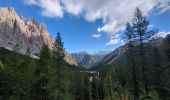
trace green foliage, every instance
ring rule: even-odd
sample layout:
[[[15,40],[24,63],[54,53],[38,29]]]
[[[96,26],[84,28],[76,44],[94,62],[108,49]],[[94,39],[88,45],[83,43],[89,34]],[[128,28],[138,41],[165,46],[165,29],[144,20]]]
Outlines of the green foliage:
[[[55,43],[55,46],[54,53],[56,56],[57,60],[63,60],[65,55],[65,50],[64,49],[62,40],[59,32],[58,31],[57,36]]]
[[[0,72],[1,76],[0,81],[0,99],[5,100],[30,100],[31,91],[30,93],[30,91],[32,83],[33,73],[34,68],[33,67],[34,62],[30,60],[32,59],[26,56],[21,55],[15,52],[10,52],[2,48],[0,49],[1,53],[1,58],[3,62],[4,66],[2,70]]]
[[[16,100],[42,100],[46,99],[51,100],[90,100],[91,98],[91,85],[86,74],[81,72],[79,68],[68,64],[63,61],[59,63],[60,62],[57,62],[56,58],[52,58],[51,53],[47,46],[43,46],[39,60],[31,58],[28,56],[17,54],[19,53],[9,51],[2,48],[0,48],[1,53],[0,55],[0,59],[2,59],[2,62],[4,67],[0,71],[0,100],[11,100],[9,99]],[[60,65],[60,70],[56,70],[58,69],[58,65]],[[60,77],[60,82],[58,82],[58,77]],[[59,72],[60,74],[57,73]]]
[[[152,91],[147,95],[149,96],[145,96],[145,94],[142,98],[141,96],[141,100],[163,100],[161,99],[160,99],[158,93],[156,91]]]
[[[4,68],[3,67],[3,64],[1,60],[0,61],[0,69]]]
[[[168,59],[170,63],[170,35],[167,35],[167,36],[164,40],[165,51]]]
[[[162,45],[158,46],[152,45],[149,43],[149,39],[155,32],[155,30],[148,30],[148,22],[139,9],[136,9],[134,19],[133,25],[127,24],[125,33],[127,38],[127,43],[126,45],[128,48],[127,52],[120,56],[116,59],[114,64],[108,65],[99,65],[92,69],[100,72],[100,76],[96,75],[91,75],[84,69],[67,64],[64,60],[64,48],[60,33],[57,34],[57,38],[55,44],[55,48],[53,52],[49,50],[48,46],[44,45],[41,50],[40,59],[34,59],[30,57],[30,51],[29,49],[27,55],[22,55],[18,53],[19,49],[18,44],[14,48],[15,53],[0,47],[0,100],[170,100],[170,80],[168,80],[170,77],[170,35],[167,36]],[[139,41],[141,45],[137,45],[135,40]],[[91,82],[88,77],[93,77]]]
[[[50,80],[49,79],[50,74],[49,70],[52,64],[51,65],[52,61],[52,57],[49,49],[46,45],[43,45],[40,56],[39,66],[37,67],[36,72],[35,74],[37,78],[35,84],[35,91],[36,93],[35,100],[48,100],[50,99],[50,95],[49,97],[50,94],[49,92],[48,85]]]
[[[170,44],[170,35],[168,35],[164,41],[164,44],[157,45],[150,43],[150,38],[155,34],[156,30],[149,30],[148,28],[149,22],[145,19],[147,18],[142,15],[142,13],[138,8],[137,10],[136,8],[133,25],[127,24],[125,32],[128,50],[123,54],[114,60],[114,63],[111,65],[101,65],[97,66],[92,70],[98,70],[103,79],[105,79],[104,83],[105,99],[114,100],[125,100],[123,99],[130,100],[169,100],[170,96],[170,86],[169,88],[170,81],[168,80],[170,77],[169,64],[170,66],[169,54],[170,48],[169,50]],[[114,69],[117,73],[113,75],[110,73],[114,73]],[[115,77],[116,75],[117,79],[115,81]],[[114,96],[114,98],[111,97]],[[117,94],[119,95],[114,95]]]

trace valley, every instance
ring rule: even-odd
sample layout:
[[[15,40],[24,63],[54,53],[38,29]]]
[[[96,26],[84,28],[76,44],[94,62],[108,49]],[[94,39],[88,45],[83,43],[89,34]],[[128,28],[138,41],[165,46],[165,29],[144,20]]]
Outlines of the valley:
[[[158,32],[158,30],[150,28],[148,19],[143,14],[139,7],[134,12],[134,19],[133,23],[128,22],[122,34],[124,35],[124,44],[120,46],[112,51],[107,50],[105,51],[99,51],[94,53],[82,52],[68,53],[65,48],[62,34],[58,31],[55,39],[48,30],[44,22],[39,23],[35,18],[25,18],[20,14],[17,13],[13,7],[1,7],[0,10],[0,79],[0,100],[170,100],[170,80],[168,80],[170,77],[170,35],[168,32]],[[93,37],[99,37],[102,35],[93,35]]]

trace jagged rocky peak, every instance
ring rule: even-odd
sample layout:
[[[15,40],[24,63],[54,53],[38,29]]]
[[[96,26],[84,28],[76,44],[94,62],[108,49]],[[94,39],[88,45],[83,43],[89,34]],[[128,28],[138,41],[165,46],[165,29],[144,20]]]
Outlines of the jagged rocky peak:
[[[45,23],[41,22],[39,25],[36,20],[37,19],[31,18],[30,17],[27,21],[21,14],[19,15],[15,12],[14,8],[9,7],[7,8],[0,8],[0,47],[3,47],[9,50],[13,50],[17,51],[22,54],[31,53],[32,53],[32,55],[39,55],[42,45],[45,44],[46,44],[52,51],[54,47],[54,42],[53,38],[49,33],[46,28]],[[70,64],[77,65],[75,61],[67,54],[66,55],[65,60]],[[37,56],[33,56],[35,57]]]
[[[42,31],[47,29],[46,28],[46,27],[44,23],[43,22],[38,25],[38,29]]]
[[[35,25],[36,25],[37,21],[36,23],[36,19],[32,18],[30,18],[29,17],[28,22],[30,22]]]
[[[12,50],[17,45],[19,52],[25,54],[29,48],[32,54],[39,54],[41,48],[43,44],[44,44],[48,45],[50,49],[53,49],[54,45],[53,46],[54,41],[51,35],[50,35],[45,27],[45,25],[44,23],[40,23],[38,26],[36,21],[34,18],[30,18],[27,20],[26,20],[21,16],[23,15],[19,15],[15,12],[14,8],[9,7],[7,8],[0,8],[0,47],[3,47]]]

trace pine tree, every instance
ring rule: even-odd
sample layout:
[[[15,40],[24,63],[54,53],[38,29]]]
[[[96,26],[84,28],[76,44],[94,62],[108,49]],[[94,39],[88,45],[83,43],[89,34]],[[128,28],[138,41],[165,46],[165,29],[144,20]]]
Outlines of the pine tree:
[[[168,34],[164,40],[165,49],[166,51],[165,52],[170,63],[170,34]]]
[[[3,64],[1,60],[0,61],[0,71],[3,67]]]
[[[1,75],[0,80],[0,100],[12,100],[9,98],[16,98],[16,93],[15,92],[17,88],[15,76],[12,74],[14,73],[11,68],[5,67],[2,69],[0,69],[0,77]]]
[[[91,84],[89,80],[89,77],[87,76],[85,76],[85,88],[84,93],[85,91],[85,97],[84,95],[85,99],[86,100],[92,100],[91,95]]]
[[[33,73],[32,68],[35,66],[31,66],[33,62],[29,63],[28,63],[25,61],[23,61],[17,68],[15,73],[17,80],[17,87],[18,85],[17,92],[19,93],[17,93],[20,100],[29,100],[30,98],[30,91],[32,83],[33,75]],[[29,61],[31,60],[26,60]]]
[[[105,90],[104,94],[105,94],[104,100],[113,100],[117,97],[112,97],[115,95],[114,94],[113,92],[115,91],[113,91],[114,85],[113,87],[112,77],[108,74],[105,79],[104,88],[104,92]],[[115,100],[118,100],[116,99]]]
[[[160,85],[162,84],[162,80],[161,82],[163,76],[162,76],[164,68],[161,66],[163,66],[162,59],[160,58],[162,58],[159,51],[157,47],[154,47],[153,50],[153,55],[154,65],[154,69],[151,70],[154,72],[153,75],[154,81],[154,85],[156,85],[156,90],[158,90],[163,87]]]
[[[158,31],[156,30],[148,30],[148,27],[149,23],[146,18],[145,15],[144,17],[140,9],[138,8],[137,8],[134,14],[133,29],[135,33],[136,37],[136,39],[140,42],[140,46],[139,50],[140,54],[139,54],[141,59],[141,63],[140,63],[142,70],[142,74],[144,87],[146,95],[148,95],[149,91],[148,82],[147,75],[147,71],[145,57],[145,52],[144,48],[145,50],[144,44],[148,42],[151,37]]]
[[[50,99],[49,95],[50,96],[49,86],[50,76],[49,78],[50,74],[50,68],[52,65],[52,58],[51,53],[48,47],[49,46],[43,45],[42,48],[40,58],[39,67],[38,65],[36,71],[35,75],[37,76],[36,85],[35,83],[36,89],[35,88],[36,95],[34,99],[37,100],[48,100]]]
[[[55,49],[54,53],[58,61],[60,61],[64,59],[65,55],[65,51],[63,45],[62,39],[59,31],[57,34],[57,37],[55,43]]]
[[[168,34],[164,40],[165,54],[168,61],[168,62],[165,69],[164,73],[166,77],[165,80],[164,84],[167,84],[163,87],[166,87],[165,91],[163,92],[164,94],[163,93],[164,97],[165,98],[169,99],[170,97],[170,84],[169,86],[170,82],[169,80],[166,80],[170,78],[170,34]]]
[[[32,91],[32,86],[35,79],[34,75],[35,71],[35,66],[36,66],[34,61],[33,58],[27,57],[23,60],[23,62],[17,67],[16,72],[16,74],[15,74],[18,81],[18,89],[19,89],[18,93],[20,100],[29,100],[31,99]]]
[[[55,47],[53,53],[56,61],[55,62],[55,69],[54,67],[55,73],[54,71],[55,78],[53,79],[54,83],[53,81],[55,87],[53,88],[56,88],[55,91],[56,94],[54,94],[54,98],[59,99],[60,99],[64,98],[61,93],[62,90],[66,90],[62,88],[64,88],[64,83],[63,85],[64,79],[65,74],[64,76],[65,69],[64,65],[64,61],[65,53],[64,47],[60,33],[58,31],[56,39],[54,46],[55,44]]]
[[[139,83],[137,77],[137,70],[135,62],[134,58],[135,60],[135,58],[134,43],[133,45],[134,39],[134,35],[133,30],[130,24],[128,22],[126,26],[125,34],[127,38],[128,48],[128,58],[126,59],[128,59],[127,63],[128,61],[128,65],[130,68],[128,69],[132,69],[132,76],[133,80],[132,78],[133,82],[133,96],[134,100],[139,100]]]
[[[103,83],[104,85],[102,78],[97,76],[93,77],[91,85],[92,98],[95,100],[102,99],[104,99],[104,89],[103,85],[104,87]]]

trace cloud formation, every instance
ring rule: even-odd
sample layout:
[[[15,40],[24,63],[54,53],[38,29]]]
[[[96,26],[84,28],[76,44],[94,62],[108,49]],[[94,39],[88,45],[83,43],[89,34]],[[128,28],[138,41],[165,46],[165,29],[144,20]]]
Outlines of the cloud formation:
[[[64,11],[63,13],[63,8],[62,8],[60,0],[25,0],[24,3],[28,5],[35,5],[41,8],[42,10],[41,15],[42,13],[42,16],[48,17],[52,17],[50,18],[55,17],[63,17]]]
[[[92,34],[91,37],[95,38],[99,38],[103,35],[99,34]]]
[[[170,34],[170,32],[159,32],[154,36],[153,37],[153,38],[162,37],[162,38],[166,38],[167,35]]]
[[[127,22],[131,22],[132,20],[134,11],[136,7],[140,7],[143,12],[144,15],[148,15],[151,10],[156,9],[160,12],[157,13],[163,13],[170,10],[170,0],[24,0],[24,3],[28,5],[35,5],[39,6],[42,10],[41,14],[44,16],[49,17],[63,17],[64,13],[65,12],[75,16],[81,16],[85,18],[85,20],[89,21],[90,22],[94,22],[99,19],[100,19],[103,21],[103,25],[99,26],[98,29],[95,29],[99,32],[104,32],[108,34],[112,37],[113,36],[122,29],[122,28]]]
[[[118,44],[120,41],[120,39],[111,39],[110,41],[106,43],[106,46],[115,45],[113,44]]]

